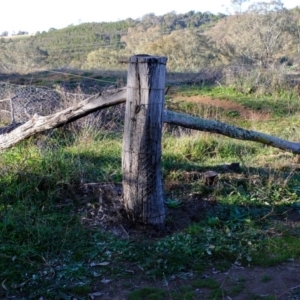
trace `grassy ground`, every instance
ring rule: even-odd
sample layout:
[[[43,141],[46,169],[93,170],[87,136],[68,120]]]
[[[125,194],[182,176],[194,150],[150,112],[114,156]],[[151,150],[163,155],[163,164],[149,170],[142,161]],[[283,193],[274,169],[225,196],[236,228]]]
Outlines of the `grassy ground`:
[[[300,216],[299,161],[297,156],[250,142],[237,141],[220,136],[166,127],[163,140],[163,171],[167,212],[166,231],[158,233],[141,228],[133,228],[122,219],[122,212],[112,217],[102,211],[105,201],[112,203],[120,196],[116,190],[121,181],[121,133],[85,131],[78,133],[56,130],[49,138],[41,137],[33,138],[1,153],[0,170],[0,299],[72,299],[114,299],[147,299],[222,299],[239,295],[245,291],[247,283],[242,277],[226,289],[217,279],[203,275],[210,268],[224,273],[233,266],[273,266],[286,261],[297,260],[300,255]],[[257,99],[250,95],[237,95],[228,88],[202,89],[188,87],[168,96],[167,103],[169,108],[225,121],[248,128],[262,131],[299,142],[299,98],[284,94],[275,99],[268,97]],[[239,113],[188,101],[189,96],[209,97],[228,99],[261,114],[261,119],[244,119]],[[201,175],[209,169],[219,173],[218,180],[212,187],[205,186]],[[275,293],[264,296],[250,293],[242,299],[277,299]],[[83,190],[90,183],[101,183],[99,192]],[[263,273],[261,280],[262,285],[271,280],[270,275]],[[174,101],[173,96],[182,97],[184,101]],[[111,190],[105,192],[108,185]]]

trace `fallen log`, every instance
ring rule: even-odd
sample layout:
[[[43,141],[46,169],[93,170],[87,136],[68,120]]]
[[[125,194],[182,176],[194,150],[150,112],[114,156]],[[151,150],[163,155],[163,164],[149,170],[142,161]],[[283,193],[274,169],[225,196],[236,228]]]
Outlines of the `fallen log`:
[[[121,89],[108,91],[102,95],[98,94],[90,97],[73,106],[51,115],[43,116],[34,115],[29,121],[23,124],[18,124],[18,127],[12,130],[13,124],[6,130],[0,130],[0,150],[2,150],[11,147],[21,141],[33,135],[50,129],[57,128],[74,121],[98,110],[102,109],[122,103],[126,101],[127,89],[123,88]]]
[[[201,131],[210,132],[219,134],[227,136],[233,138],[243,140],[253,141],[294,153],[295,154],[300,154],[300,143],[294,142],[289,141],[266,134],[263,133],[245,129],[231,125],[218,121],[205,119],[171,111],[165,110],[164,112],[163,121],[167,123]]]

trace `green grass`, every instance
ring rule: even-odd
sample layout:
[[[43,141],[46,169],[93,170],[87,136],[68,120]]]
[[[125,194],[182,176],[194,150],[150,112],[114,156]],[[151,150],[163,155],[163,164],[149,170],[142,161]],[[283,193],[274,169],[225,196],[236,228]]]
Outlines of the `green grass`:
[[[174,291],[170,292],[170,298],[175,300],[179,300],[183,299],[188,300],[192,300],[196,299],[195,297],[195,293],[192,287],[190,286],[185,286],[187,285],[178,287],[176,291]]]
[[[165,299],[165,293],[163,290],[155,288],[145,287],[146,288],[142,288],[129,293],[128,298],[128,300],[161,300]]]
[[[192,284],[193,287],[199,288],[203,288],[216,289],[220,287],[220,285],[215,279],[211,278],[206,278],[208,279],[197,280],[199,281],[194,281]]]
[[[71,297],[86,299],[98,278],[116,279],[129,277],[127,270],[134,269],[136,274],[161,281],[170,278],[181,278],[192,272],[196,276],[216,263],[225,270],[234,262],[267,266],[300,257],[300,227],[281,222],[291,211],[298,213],[300,205],[299,172],[293,167],[295,156],[287,155],[276,149],[249,142],[244,142],[205,133],[173,134],[167,130],[163,138],[162,170],[166,189],[166,205],[173,211],[184,212],[185,205],[194,194],[216,198],[216,204],[212,210],[203,210],[200,221],[192,223],[177,231],[158,238],[145,237],[124,239],[96,226],[87,226],[85,221],[89,207],[99,207],[98,197],[87,198],[79,192],[80,184],[87,182],[120,183],[122,179],[121,168],[121,153],[122,143],[121,134],[84,132],[77,135],[56,133],[43,148],[35,146],[35,139],[30,139],[1,153],[0,172],[0,275],[2,286],[0,298],[12,296],[34,299],[41,297],[52,299]],[[172,290],[144,287],[130,292],[127,299],[164,299],[171,295],[172,299],[196,299],[195,289],[211,289],[210,299],[222,299],[223,293],[218,282],[211,279],[201,279]],[[277,107],[272,105],[274,118],[261,123],[248,124],[273,133],[291,136],[288,127],[297,126],[297,110],[293,111],[295,115],[287,119],[281,118]],[[201,172],[213,169],[219,173],[218,183],[212,188],[206,187],[201,178],[191,179],[186,175],[190,172]],[[188,91],[218,96],[235,96],[231,90],[215,90]],[[236,172],[228,171],[223,164],[239,161],[241,168]],[[244,283],[239,283],[226,293],[234,295],[240,292]],[[180,109],[200,114],[193,105],[186,105]],[[235,123],[246,124],[237,115]],[[176,183],[178,188],[168,188],[168,183]],[[247,99],[239,98],[240,103],[248,104]]]
[[[271,276],[267,274],[266,274],[262,276],[261,281],[265,283],[270,282],[268,281],[272,280],[272,276]]]

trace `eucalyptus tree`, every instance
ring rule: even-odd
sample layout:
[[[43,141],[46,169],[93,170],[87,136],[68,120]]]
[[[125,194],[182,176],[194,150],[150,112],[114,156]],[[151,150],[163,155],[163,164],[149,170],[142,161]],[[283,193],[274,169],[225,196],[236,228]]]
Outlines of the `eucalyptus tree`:
[[[157,55],[163,55],[168,57],[168,69],[174,71],[199,71],[201,68],[214,65],[216,62],[216,57],[211,50],[211,45],[207,36],[196,30],[186,29],[173,31],[171,34],[164,35],[152,42],[147,43],[143,45],[143,53],[151,53]]]
[[[291,12],[285,9],[281,1],[272,1],[270,2],[257,2],[249,6],[247,10],[243,13],[230,16],[218,22],[215,27],[211,29],[208,33],[216,44],[216,47],[222,55],[229,58],[229,61],[236,61],[240,63],[266,67],[278,62],[291,51],[294,37],[292,33],[296,24],[291,22]],[[234,2],[240,3],[245,1],[239,0]]]
[[[5,41],[0,44],[0,70],[6,71],[17,72],[27,72],[34,69],[42,67],[46,65],[46,60],[48,56],[47,52],[42,50],[38,47],[34,45],[27,39],[21,39],[17,42],[16,40],[11,40]]]

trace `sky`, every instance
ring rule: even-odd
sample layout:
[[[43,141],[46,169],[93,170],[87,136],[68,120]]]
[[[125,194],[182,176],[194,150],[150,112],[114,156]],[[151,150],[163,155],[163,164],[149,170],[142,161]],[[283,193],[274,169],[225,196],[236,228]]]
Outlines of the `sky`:
[[[47,31],[51,28],[61,29],[72,24],[77,25],[81,23],[92,22],[112,22],[129,18],[136,19],[140,18],[149,13],[153,13],[156,15],[161,15],[173,11],[177,13],[185,13],[192,10],[195,11],[216,13],[226,13],[230,12],[232,8],[230,0],[169,0],[153,0],[149,1],[127,0],[54,0],[47,1],[36,0],[3,0],[1,6],[0,32],[7,31],[10,33],[21,31],[26,31],[32,33]],[[300,5],[299,0],[281,0],[286,8],[292,8]],[[263,1],[268,2],[268,0]]]

